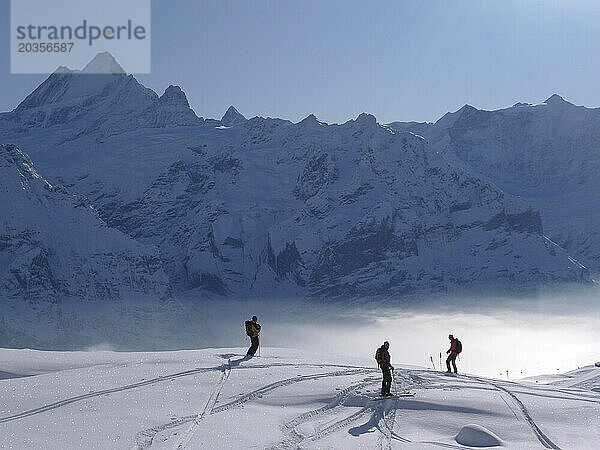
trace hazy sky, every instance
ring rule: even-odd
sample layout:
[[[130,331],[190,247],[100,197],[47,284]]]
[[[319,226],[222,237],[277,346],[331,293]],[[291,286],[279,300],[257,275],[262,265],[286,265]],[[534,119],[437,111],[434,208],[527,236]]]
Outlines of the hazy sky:
[[[594,106],[600,105],[600,92],[597,81],[600,77],[600,2],[596,0],[471,0],[418,0],[364,1],[340,0],[304,1],[152,0],[152,74],[137,76],[140,81],[161,94],[169,84],[180,84],[198,116],[219,118],[231,103],[248,117],[256,115],[287,118],[296,121],[311,113],[328,122],[342,122],[364,111],[373,113],[381,123],[397,120],[432,120],[467,103],[486,110],[509,106],[518,101],[541,102],[553,93],[558,93],[573,103]],[[10,75],[9,0],[0,0],[0,23],[4,36],[0,43],[0,111],[11,110],[46,77],[37,75]],[[119,61],[126,69],[127,61]]]

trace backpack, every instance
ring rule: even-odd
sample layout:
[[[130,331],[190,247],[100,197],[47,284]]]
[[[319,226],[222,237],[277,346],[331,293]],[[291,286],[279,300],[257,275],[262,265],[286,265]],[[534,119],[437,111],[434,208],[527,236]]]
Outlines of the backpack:
[[[455,350],[457,354],[460,354],[462,351],[462,344],[460,340],[456,339],[456,350]]]
[[[382,359],[382,354],[381,356],[382,351],[380,346],[376,351],[375,355],[375,359],[379,365],[381,365]]]
[[[245,322],[246,334],[251,337],[253,334],[253,332],[252,321],[248,320]]]

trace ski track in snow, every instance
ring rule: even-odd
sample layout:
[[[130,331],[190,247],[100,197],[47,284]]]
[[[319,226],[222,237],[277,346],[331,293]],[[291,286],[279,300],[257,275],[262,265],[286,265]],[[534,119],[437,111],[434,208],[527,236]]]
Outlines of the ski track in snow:
[[[204,368],[197,368],[176,373],[157,377],[151,379],[125,385],[87,393],[54,402],[47,405],[0,418],[0,423],[3,423],[24,418],[33,415],[46,412],[61,407],[77,402],[100,396],[124,391],[175,379],[213,371],[224,371],[228,365],[220,365],[220,366]],[[356,369],[369,369],[365,367],[328,364],[299,364],[273,363],[275,364],[253,365],[254,366],[240,367],[239,369],[250,369],[288,366],[295,367],[301,366],[306,367],[346,367]]]
[[[199,423],[206,414],[211,414],[213,411],[219,396],[231,372],[231,360],[228,361],[228,367],[224,370],[220,380],[211,393],[202,411],[193,422],[186,432],[181,437],[176,444],[175,448],[179,450],[184,448],[188,444],[194,433]]]
[[[576,383],[569,387],[578,389],[591,390],[591,389],[600,385],[600,376],[593,376],[583,381]]]
[[[397,407],[398,399],[395,399],[394,402],[395,407],[388,411],[387,415],[385,409],[382,413],[382,418],[379,422],[378,429],[380,433],[378,441],[379,443],[379,448],[382,450],[392,450],[392,445],[393,431],[395,423],[395,419],[397,411]]]
[[[36,408],[12,415],[0,418],[0,423],[8,422],[37,414],[42,413],[80,401],[100,396],[124,391],[154,384],[174,379],[212,371],[221,370],[221,367],[205,368],[198,368],[163,376],[158,377],[126,385],[88,393],[55,402],[42,407]]]
[[[341,391],[326,405],[320,408],[304,413],[289,421],[284,426],[284,433],[287,437],[271,448],[278,449],[297,448],[299,443],[306,438],[295,429],[300,425],[315,419],[324,414],[330,412],[343,405],[344,401],[353,393],[365,386],[375,383],[379,379],[371,378],[367,378],[363,380],[347,387]]]
[[[319,430],[313,435],[304,439],[310,441],[314,441],[319,440],[327,436],[332,433],[337,431],[349,425],[364,415],[368,413],[370,409],[369,406],[364,406],[358,411],[348,416],[343,419],[339,420],[328,426],[324,428]]]
[[[469,379],[470,379],[493,386],[498,390],[509,395],[511,399],[518,407],[523,416],[540,442],[544,447],[556,450],[561,450],[540,428],[534,420],[526,407],[518,397],[513,392],[497,383],[474,376],[461,375]],[[513,408],[510,408],[513,413],[514,414]]]
[[[214,413],[218,413],[226,410],[232,407],[238,406],[246,402],[269,392],[280,387],[288,386],[298,382],[314,380],[331,376],[343,376],[356,375],[375,370],[373,369],[358,369],[354,370],[346,370],[309,375],[299,376],[293,377],[276,382],[270,384],[244,395],[237,399],[214,409]]]
[[[302,414],[288,422],[284,426],[284,433],[288,436],[279,443],[271,447],[273,450],[298,448],[303,441],[318,441],[358,420],[370,412],[371,416],[367,424],[371,422],[379,432],[378,441],[380,449],[391,450],[393,440],[405,443],[414,443],[410,439],[403,437],[394,431],[398,409],[398,398],[392,399],[383,399],[382,404],[373,405],[369,403],[358,411],[320,430],[310,436],[305,436],[296,430],[298,426],[317,419],[322,415],[332,411],[343,405],[345,400],[353,393],[368,385],[380,383],[380,378],[367,378],[346,388],[338,393],[328,404],[320,408]],[[468,447],[432,441],[423,441],[418,443],[447,448],[464,449]],[[374,399],[367,398],[367,403]]]
[[[370,368],[362,368],[348,368],[338,371],[315,374],[311,375],[297,376],[271,383],[244,395],[235,400],[217,407],[213,406],[208,415],[220,413],[229,409],[243,404],[253,399],[268,393],[278,388],[291,385],[300,382],[314,380],[327,377],[355,375],[374,371],[376,369]],[[192,421],[200,422],[198,413],[197,415],[186,416],[165,424],[159,425],[140,432],[136,435],[136,445],[132,448],[137,450],[145,449],[151,446],[154,438],[158,433],[183,425]],[[328,366],[341,367],[336,365],[318,364],[305,366],[317,366],[319,367]],[[296,366],[293,364],[275,364],[281,366]],[[189,441],[180,440],[184,445]],[[256,368],[260,366],[247,366],[250,368]],[[271,367],[275,365],[266,365],[262,367]],[[219,382],[221,389],[224,382]],[[220,394],[220,388],[216,388]]]
[[[381,434],[379,441],[379,449],[391,450],[392,446],[392,441],[395,440],[404,443],[411,443],[426,444],[441,447],[448,448],[465,449],[469,447],[433,441],[418,441],[414,442],[411,440],[402,436],[393,430],[396,422],[396,417],[399,409],[398,404],[399,398],[389,399],[394,401],[394,407],[388,409],[385,405],[381,408],[384,410],[380,412],[381,418],[378,422],[377,427]],[[374,410],[373,415],[378,414]],[[385,443],[382,438],[385,438]],[[386,403],[389,401],[383,401]]]
[[[381,402],[372,402],[373,397],[361,393],[362,388],[379,383],[381,378],[372,376],[376,369],[368,367],[337,364],[275,363],[238,366],[243,359],[233,361],[229,358],[227,363],[212,367],[196,368],[137,382],[76,396],[1,418],[0,423],[9,422],[45,412],[91,398],[120,392],[180,378],[209,372],[220,371],[221,375],[211,391],[201,411],[139,432],[135,436],[134,449],[145,449],[152,446],[157,434],[190,424],[176,441],[174,448],[182,449],[189,445],[201,421],[209,415],[221,413],[267,394],[277,389],[301,382],[325,378],[364,375],[368,377],[354,382],[340,391],[324,406],[301,414],[282,425],[284,436],[280,442],[272,445],[271,449],[286,449],[297,448],[304,443],[319,441],[367,416],[368,421],[347,431],[356,436],[374,430],[378,431],[378,448],[387,450],[392,448],[394,442],[424,444],[438,447],[463,449],[467,447],[450,443],[431,441],[413,441],[401,435],[395,429],[403,422],[398,420],[398,414],[404,411],[398,398],[385,399]],[[264,369],[273,367],[293,367],[334,368],[338,370],[306,375],[300,375],[273,382],[246,393],[217,407],[219,398],[232,370]],[[456,381],[471,380],[477,382],[481,387],[471,386],[475,389],[483,389],[487,386],[496,391],[517,420],[527,423],[537,439],[545,448],[560,450],[558,446],[543,432],[515,391],[505,387],[506,383],[470,375],[460,375]],[[570,387],[544,392],[550,390],[541,386],[532,392],[517,391],[522,394],[567,400],[600,403],[600,399],[592,394],[577,398],[572,396],[586,394],[577,389],[594,385],[600,377],[592,376]],[[440,384],[440,374],[426,370],[408,369],[402,376],[402,389],[437,389],[460,388],[459,383],[455,385]],[[337,417],[335,411],[342,411],[348,399],[353,396],[365,399],[365,404],[352,405],[359,409],[342,418]],[[304,434],[298,427],[315,421],[313,433]],[[319,422],[324,417],[330,417],[330,423],[321,428]],[[563,392],[565,398],[551,393]],[[515,385],[519,389],[525,386]],[[172,438],[172,434],[164,440]]]

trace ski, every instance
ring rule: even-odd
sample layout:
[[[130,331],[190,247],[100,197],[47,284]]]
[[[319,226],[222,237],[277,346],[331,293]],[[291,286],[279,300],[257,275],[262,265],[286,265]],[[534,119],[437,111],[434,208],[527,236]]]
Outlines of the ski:
[[[395,394],[396,395],[386,396],[382,396],[374,398],[373,399],[374,401],[381,400],[389,399],[394,398],[413,397],[417,394],[416,393],[408,392],[407,393]]]

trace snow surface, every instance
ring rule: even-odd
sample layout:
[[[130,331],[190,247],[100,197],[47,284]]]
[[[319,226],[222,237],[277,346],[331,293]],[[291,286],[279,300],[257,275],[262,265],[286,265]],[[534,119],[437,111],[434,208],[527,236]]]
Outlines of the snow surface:
[[[455,440],[460,444],[473,447],[487,447],[502,446],[503,444],[502,440],[498,438],[495,434],[483,427],[475,424],[470,424],[462,427]]]
[[[508,449],[551,448],[578,449],[595,448],[600,439],[600,394],[593,389],[600,387],[600,369],[592,366],[563,375],[574,385],[517,383],[466,375],[452,377],[419,367],[396,364],[396,389],[414,392],[416,397],[376,400],[381,376],[371,359],[341,358],[334,353],[315,355],[288,349],[262,348],[262,356],[247,360],[243,348],[231,348],[152,353],[79,352],[48,352],[0,349],[3,375],[0,381],[0,435],[6,448],[112,448],[116,449],[159,448],[165,449],[188,448],[467,448],[456,441],[475,445],[474,436],[496,436]]]

